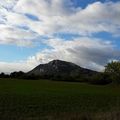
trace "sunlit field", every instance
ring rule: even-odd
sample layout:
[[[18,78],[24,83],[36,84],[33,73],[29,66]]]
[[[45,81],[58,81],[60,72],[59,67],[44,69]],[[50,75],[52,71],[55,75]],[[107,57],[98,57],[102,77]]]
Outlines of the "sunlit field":
[[[60,82],[44,80],[13,80],[1,79],[0,82],[0,120],[119,120],[120,118],[120,86],[109,85],[101,86],[91,85],[83,83],[64,82]]]

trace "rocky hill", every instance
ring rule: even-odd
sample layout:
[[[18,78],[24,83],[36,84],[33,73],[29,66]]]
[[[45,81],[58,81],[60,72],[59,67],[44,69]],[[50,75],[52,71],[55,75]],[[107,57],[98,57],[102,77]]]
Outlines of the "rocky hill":
[[[37,76],[46,77],[50,78],[48,77],[71,77],[75,78],[73,77],[84,76],[90,76],[96,73],[97,73],[97,72],[87,69],[81,67],[73,63],[60,60],[52,60],[54,61],[50,61],[50,62],[45,64],[41,64],[36,67],[32,70],[27,73],[27,74],[33,76],[31,75]]]

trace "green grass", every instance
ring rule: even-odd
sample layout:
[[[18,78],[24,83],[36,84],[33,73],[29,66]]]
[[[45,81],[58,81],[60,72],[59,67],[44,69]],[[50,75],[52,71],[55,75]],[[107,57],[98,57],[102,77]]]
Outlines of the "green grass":
[[[111,85],[101,86],[91,85],[83,83],[64,82],[60,82],[44,80],[13,80],[1,79],[0,82],[0,120],[80,120],[94,120],[92,119],[101,120],[111,120],[116,119],[114,120],[120,119],[120,86],[115,86]]]

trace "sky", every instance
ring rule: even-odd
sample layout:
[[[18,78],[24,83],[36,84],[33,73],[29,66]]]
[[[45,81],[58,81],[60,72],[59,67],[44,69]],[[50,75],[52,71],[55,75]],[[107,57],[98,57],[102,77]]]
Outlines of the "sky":
[[[0,72],[9,73],[15,71],[22,71],[26,72],[32,69],[36,66],[40,64],[46,63],[52,60],[57,59],[63,60],[67,61],[72,62],[82,67],[87,68],[98,71],[103,71],[106,64],[111,61],[120,59],[120,0],[0,0]]]

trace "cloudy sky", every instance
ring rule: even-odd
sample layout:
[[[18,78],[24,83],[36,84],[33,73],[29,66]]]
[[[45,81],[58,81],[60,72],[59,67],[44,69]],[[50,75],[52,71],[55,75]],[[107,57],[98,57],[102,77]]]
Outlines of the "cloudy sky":
[[[120,60],[120,0],[0,0],[0,72],[4,72],[8,73],[13,71],[17,71],[21,70],[26,72],[30,70],[39,64],[47,62],[54,59],[66,60],[77,64],[83,67],[99,71],[103,70],[106,63],[112,60]]]

